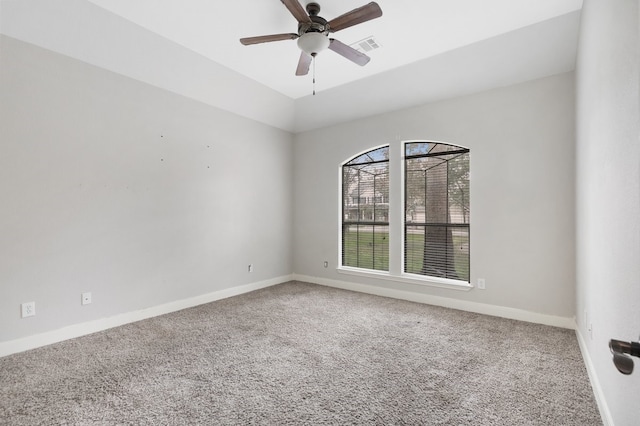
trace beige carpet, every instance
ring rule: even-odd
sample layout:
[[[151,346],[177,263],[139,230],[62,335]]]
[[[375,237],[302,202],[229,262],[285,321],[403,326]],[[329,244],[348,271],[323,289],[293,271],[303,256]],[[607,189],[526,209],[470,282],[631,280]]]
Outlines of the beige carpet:
[[[476,425],[602,425],[573,331],[497,318],[300,283],[289,283],[0,359],[0,423],[13,425],[174,424],[283,425],[287,424]]]

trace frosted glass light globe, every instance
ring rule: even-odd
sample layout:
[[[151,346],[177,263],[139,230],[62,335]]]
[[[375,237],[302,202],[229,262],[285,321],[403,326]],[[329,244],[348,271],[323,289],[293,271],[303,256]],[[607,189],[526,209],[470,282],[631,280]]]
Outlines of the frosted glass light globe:
[[[311,33],[306,33],[299,37],[297,41],[298,46],[301,50],[310,55],[314,55],[325,49],[329,47],[330,42],[329,38],[325,35],[321,33],[313,32],[309,32]]]

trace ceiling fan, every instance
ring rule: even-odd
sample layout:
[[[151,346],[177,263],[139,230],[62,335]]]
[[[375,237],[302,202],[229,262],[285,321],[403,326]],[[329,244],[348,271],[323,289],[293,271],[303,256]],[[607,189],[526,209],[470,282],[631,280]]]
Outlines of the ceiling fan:
[[[382,11],[377,3],[373,2],[355,9],[329,21],[319,16],[320,6],[314,2],[307,4],[306,12],[298,0],[280,0],[298,22],[298,32],[243,38],[239,41],[244,45],[248,45],[285,40],[297,40],[298,47],[302,50],[296,72],[298,76],[307,75],[313,58],[321,51],[327,48],[361,66],[365,65],[371,60],[368,56],[333,38],[329,38],[329,34],[382,16]]]

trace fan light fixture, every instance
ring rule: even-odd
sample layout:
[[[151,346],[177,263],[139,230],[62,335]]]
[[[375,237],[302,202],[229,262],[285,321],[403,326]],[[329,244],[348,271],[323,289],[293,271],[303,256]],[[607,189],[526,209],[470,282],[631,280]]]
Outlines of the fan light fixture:
[[[297,45],[301,51],[296,72],[297,77],[307,75],[312,64],[314,68],[313,80],[314,86],[313,94],[315,95],[315,59],[316,55],[327,48],[333,51],[360,66],[366,65],[370,59],[367,55],[333,38],[329,38],[329,34],[363,23],[382,16],[382,11],[377,3],[373,1],[365,5],[343,14],[329,21],[318,15],[320,11],[320,4],[313,2],[308,3],[305,10],[299,0],[280,0],[298,22],[297,33],[284,33],[242,38],[239,41],[244,45],[249,45],[262,43],[297,39]]]
[[[323,50],[327,49],[330,44],[330,40],[325,34],[317,32],[310,32],[303,34],[298,38],[297,43],[299,48],[306,53],[312,56],[314,56]]]

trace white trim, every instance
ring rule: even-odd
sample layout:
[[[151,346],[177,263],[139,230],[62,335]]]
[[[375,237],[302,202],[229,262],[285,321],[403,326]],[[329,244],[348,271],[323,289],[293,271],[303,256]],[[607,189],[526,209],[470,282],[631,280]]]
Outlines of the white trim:
[[[601,417],[604,426],[615,426],[606,400],[604,392],[600,384],[591,358],[586,343],[576,323],[575,330],[577,339],[591,384],[595,398]]]
[[[468,291],[475,287],[468,282],[434,277],[424,277],[420,275],[404,273],[405,246],[404,241],[404,234],[406,226],[406,216],[404,212],[405,196],[405,190],[406,144],[415,143],[442,144],[471,151],[468,147],[444,141],[417,139],[411,139],[405,140],[397,138],[391,142],[367,149],[341,162],[338,168],[338,245],[336,264],[339,265],[336,272],[366,277],[370,277],[416,285]],[[388,220],[389,234],[389,263],[387,272],[367,270],[342,265],[343,252],[344,202],[343,170],[346,164],[362,155],[385,147],[388,148],[389,200]]]
[[[344,211],[343,208],[344,204],[343,195],[343,168],[346,164],[364,154],[381,149],[382,148],[387,147],[389,151],[389,156],[391,153],[391,143],[385,143],[374,147],[366,149],[353,156],[348,158],[341,162],[338,168],[338,190],[337,192],[338,200],[337,204],[338,208],[338,247],[336,263],[338,265],[342,265],[342,251]],[[391,166],[391,157],[387,161]],[[391,224],[389,221],[389,227]],[[390,202],[389,205],[391,207]]]
[[[389,220],[389,254],[388,273],[394,276],[398,276],[403,272],[404,254],[404,219],[405,214],[404,199],[405,194],[404,151],[404,146],[401,140],[395,140],[389,143],[389,206],[388,210]]]
[[[185,299],[175,301],[137,311],[129,312],[106,318],[99,319],[68,326],[55,330],[4,342],[0,342],[0,357],[36,348],[101,331],[115,327],[162,315],[223,299],[265,288],[293,280],[292,274],[267,280],[233,287]]]
[[[432,277],[426,277],[410,274],[394,275],[387,272],[362,269],[342,266],[335,269],[339,273],[378,279],[393,281],[422,286],[443,288],[461,291],[468,291],[475,287],[469,283],[463,281]]]
[[[552,326],[575,330],[575,322],[573,318],[562,317],[532,312],[519,309],[443,297],[423,294],[409,291],[369,285],[294,274],[292,279],[299,281],[370,294],[415,302],[444,307],[493,316]]]
[[[342,252],[343,246],[342,248],[343,218],[344,213],[343,210],[343,169],[344,164],[351,160],[345,160],[338,168],[338,185],[339,183],[337,194],[338,198],[337,202],[337,206],[338,210],[337,215],[338,222],[337,231],[338,235],[337,236],[338,246],[336,262],[337,265],[341,265],[343,253]]]
[[[468,147],[444,141],[423,139],[407,139],[400,141],[401,149],[400,147],[401,155],[400,160],[402,185],[401,183],[400,188],[401,199],[400,203],[402,212],[399,216],[401,220],[401,238],[400,251],[401,271],[404,271],[406,255],[405,254],[406,248],[404,239],[406,238],[404,233],[407,225],[406,219],[405,204],[406,172],[406,145],[414,143],[443,144],[469,150],[470,153],[470,148]],[[451,288],[447,286],[431,285],[435,287]],[[468,284],[468,291],[474,286],[470,284],[466,283],[464,284]],[[470,266],[470,256],[469,258],[469,268]]]

